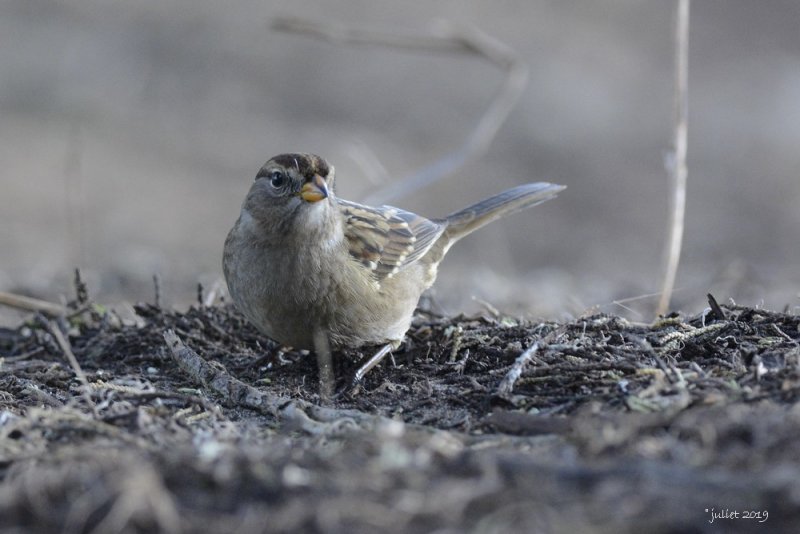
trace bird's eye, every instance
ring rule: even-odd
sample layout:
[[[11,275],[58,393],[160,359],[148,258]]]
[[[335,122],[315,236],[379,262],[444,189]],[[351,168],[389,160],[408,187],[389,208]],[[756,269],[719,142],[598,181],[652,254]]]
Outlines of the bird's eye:
[[[269,176],[269,180],[270,184],[273,188],[278,189],[284,186],[287,180],[286,174],[280,171],[276,170],[271,172]]]

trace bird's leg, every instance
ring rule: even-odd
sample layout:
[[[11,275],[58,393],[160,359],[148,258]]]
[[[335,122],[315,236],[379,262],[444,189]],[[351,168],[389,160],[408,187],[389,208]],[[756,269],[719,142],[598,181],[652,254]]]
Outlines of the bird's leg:
[[[333,390],[334,378],[333,373],[331,352],[327,334],[324,329],[318,328],[314,330],[314,342],[318,368],[320,385],[320,397],[323,402],[327,402],[331,397]]]
[[[368,372],[385,358],[393,349],[397,347],[397,343],[388,343],[380,348],[373,356],[356,371],[353,380],[354,385],[360,383]]]

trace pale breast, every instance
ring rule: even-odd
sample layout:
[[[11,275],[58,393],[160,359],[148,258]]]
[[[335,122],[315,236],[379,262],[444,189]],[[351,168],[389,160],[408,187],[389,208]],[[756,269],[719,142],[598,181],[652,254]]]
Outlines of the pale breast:
[[[428,285],[419,283],[428,276],[427,267],[420,262],[408,266],[391,277],[378,280],[364,265],[349,254],[345,243],[329,243],[324,247],[294,248],[292,252],[281,246],[241,246],[247,239],[247,227],[240,224],[232,230],[226,242],[223,264],[230,294],[237,307],[261,332],[280,343],[299,349],[314,349],[314,332],[321,329],[327,334],[331,348],[354,347],[383,344],[402,340],[408,328],[421,291]]]

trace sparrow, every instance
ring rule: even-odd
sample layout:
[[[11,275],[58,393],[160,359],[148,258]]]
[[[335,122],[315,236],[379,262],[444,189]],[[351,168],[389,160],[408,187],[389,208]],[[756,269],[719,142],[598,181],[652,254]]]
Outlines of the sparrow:
[[[335,193],[335,169],[323,158],[309,153],[292,153],[275,156],[261,167],[243,202],[239,217],[224,241],[223,270],[231,298],[239,311],[262,333],[287,347],[317,350],[321,333],[333,350],[381,346],[380,350],[355,374],[357,381],[386,355],[399,346],[408,330],[421,294],[435,282],[439,264],[453,243],[489,223],[555,197],[565,186],[542,182],[520,185],[441,218],[429,219],[393,206],[372,207],[338,198]]]

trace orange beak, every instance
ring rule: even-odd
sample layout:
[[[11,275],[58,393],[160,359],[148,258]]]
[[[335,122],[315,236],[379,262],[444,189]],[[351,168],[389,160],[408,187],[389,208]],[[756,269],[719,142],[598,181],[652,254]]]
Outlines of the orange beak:
[[[300,192],[300,196],[304,201],[312,203],[320,201],[328,197],[329,193],[327,185],[324,179],[319,174],[315,174],[311,180],[303,185]]]

